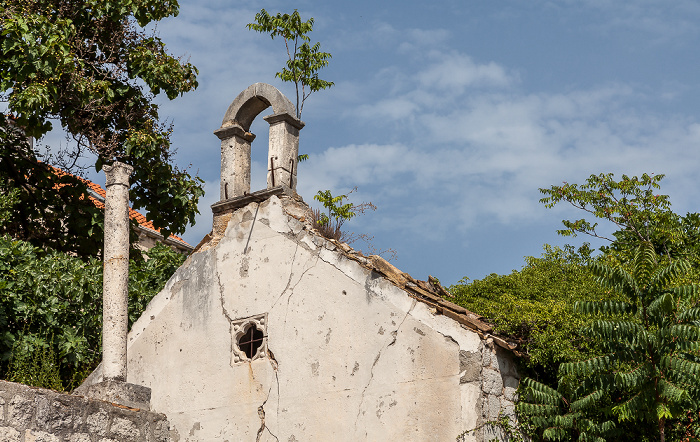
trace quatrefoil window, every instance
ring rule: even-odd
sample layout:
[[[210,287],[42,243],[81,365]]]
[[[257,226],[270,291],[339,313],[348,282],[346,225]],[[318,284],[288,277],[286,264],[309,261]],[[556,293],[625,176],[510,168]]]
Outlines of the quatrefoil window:
[[[232,322],[232,341],[233,346],[232,353],[232,362],[235,363],[250,361],[264,357],[267,352],[267,315],[264,314],[238,320]]]

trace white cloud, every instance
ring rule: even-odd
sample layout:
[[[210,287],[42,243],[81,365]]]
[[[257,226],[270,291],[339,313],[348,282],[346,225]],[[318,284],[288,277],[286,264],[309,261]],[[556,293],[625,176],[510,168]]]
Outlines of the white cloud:
[[[484,86],[507,87],[514,81],[513,77],[507,74],[504,68],[493,62],[482,64],[477,64],[469,56],[453,51],[448,52],[432,51],[425,55],[425,61],[429,67],[416,75],[417,82],[421,86],[456,94],[464,93],[465,88],[475,86]]]

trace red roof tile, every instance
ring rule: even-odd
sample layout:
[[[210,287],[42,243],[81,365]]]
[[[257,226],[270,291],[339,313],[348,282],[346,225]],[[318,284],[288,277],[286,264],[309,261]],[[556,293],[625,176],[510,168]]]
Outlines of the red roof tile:
[[[140,226],[148,229],[156,233],[160,234],[160,229],[155,227],[151,221],[147,220],[145,216],[139,212],[129,207],[129,214],[130,218],[136,221]],[[106,190],[99,185],[89,180],[76,176],[75,177],[85,183],[89,189],[104,199],[106,196]],[[89,197],[97,208],[104,209],[104,203],[96,198],[92,197]],[[61,176],[68,175],[68,173],[60,169],[58,169],[52,166],[48,166],[53,169],[55,174],[60,177]],[[172,234],[168,237],[182,243],[189,247],[192,247],[180,237]]]

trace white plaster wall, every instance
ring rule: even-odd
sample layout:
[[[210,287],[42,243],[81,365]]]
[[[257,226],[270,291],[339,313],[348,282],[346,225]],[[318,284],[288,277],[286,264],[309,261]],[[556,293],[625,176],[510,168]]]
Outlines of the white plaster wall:
[[[139,319],[129,335],[128,381],[152,388],[151,410],[165,413],[182,440],[283,441],[330,440],[336,441],[383,440],[448,441],[482,421],[484,395],[479,382],[466,383],[460,380],[464,374],[464,362],[460,365],[460,351],[476,353],[484,348],[478,335],[448,318],[434,314],[428,306],[413,299],[385,279],[334,250],[332,244],[306,231],[301,223],[285,213],[277,196],[259,204],[254,203],[234,213],[225,235],[216,247],[191,256]],[[232,363],[231,321],[266,313],[269,356],[250,362]]]

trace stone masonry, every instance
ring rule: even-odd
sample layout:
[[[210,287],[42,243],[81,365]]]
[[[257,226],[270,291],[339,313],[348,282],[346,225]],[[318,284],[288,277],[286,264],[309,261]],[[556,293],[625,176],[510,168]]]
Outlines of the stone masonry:
[[[116,405],[108,402],[31,387],[20,384],[0,381],[0,442],[132,442],[143,441],[164,442],[178,439],[177,435],[169,430],[169,424],[165,415],[148,411]]]
[[[481,342],[476,352],[460,350],[460,383],[463,387],[470,387],[474,390],[479,391],[479,400],[481,407],[481,414],[469,429],[477,429],[472,434],[475,440],[483,441],[500,440],[506,440],[500,429],[485,423],[497,421],[501,416],[507,416],[512,426],[517,425],[515,410],[515,403],[517,399],[516,391],[518,387],[520,375],[518,373],[513,354],[493,344],[493,338],[487,338]]]

